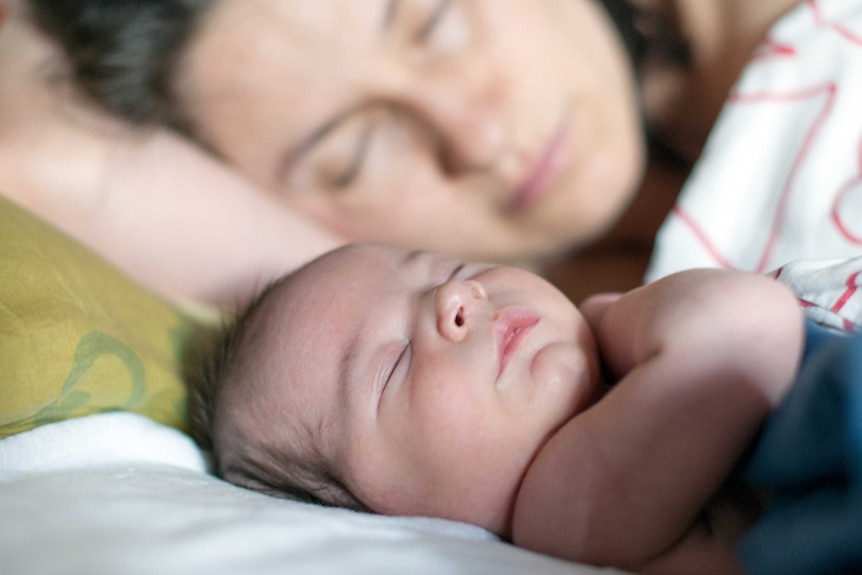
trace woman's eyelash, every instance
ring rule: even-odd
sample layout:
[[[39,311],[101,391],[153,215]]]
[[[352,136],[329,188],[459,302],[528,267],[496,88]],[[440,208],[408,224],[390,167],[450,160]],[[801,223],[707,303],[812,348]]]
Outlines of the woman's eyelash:
[[[343,189],[351,186],[358,178],[361,172],[369,151],[374,127],[374,122],[369,122],[362,131],[356,151],[350,163],[343,173],[333,183],[334,187],[338,189]]]
[[[452,3],[452,0],[440,0],[429,18],[419,31],[417,35],[417,40],[425,42],[429,38],[447,12]]]

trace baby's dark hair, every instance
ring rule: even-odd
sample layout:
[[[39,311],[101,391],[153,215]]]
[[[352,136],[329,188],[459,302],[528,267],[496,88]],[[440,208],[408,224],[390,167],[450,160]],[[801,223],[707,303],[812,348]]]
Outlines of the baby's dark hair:
[[[281,290],[289,284],[292,275],[288,274],[271,283],[230,321],[204,335],[195,350],[187,355],[185,373],[189,388],[188,413],[190,434],[210,458],[214,474],[237,485],[276,496],[325,505],[367,511],[366,507],[345,487],[324,457],[311,446],[286,452],[282,446],[261,445],[261,441],[251,439],[236,419],[236,411],[242,407],[236,402],[237,394],[231,394],[233,402],[224,397],[236,386],[248,387],[251,380],[261,376],[255,368],[261,359],[258,354],[261,337],[266,337],[266,324]]]

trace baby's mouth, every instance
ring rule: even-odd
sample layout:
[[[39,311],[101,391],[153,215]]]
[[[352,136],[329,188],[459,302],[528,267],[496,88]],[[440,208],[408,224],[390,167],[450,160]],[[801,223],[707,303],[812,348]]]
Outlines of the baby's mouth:
[[[497,376],[498,381],[506,368],[510,360],[522,342],[539,321],[539,317],[531,311],[521,308],[507,308],[498,313],[494,321],[494,333],[496,338],[497,350],[499,361],[499,370]]]

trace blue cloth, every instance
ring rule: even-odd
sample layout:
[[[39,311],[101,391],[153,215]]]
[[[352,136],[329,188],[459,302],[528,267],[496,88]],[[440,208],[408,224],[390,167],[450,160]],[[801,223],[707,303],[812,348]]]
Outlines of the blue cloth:
[[[771,494],[762,518],[743,539],[739,548],[740,557],[747,572],[753,575],[862,575],[862,335],[850,336],[830,332],[812,323],[806,327],[806,349],[797,380],[786,398],[768,419],[741,471],[746,482],[769,489]]]

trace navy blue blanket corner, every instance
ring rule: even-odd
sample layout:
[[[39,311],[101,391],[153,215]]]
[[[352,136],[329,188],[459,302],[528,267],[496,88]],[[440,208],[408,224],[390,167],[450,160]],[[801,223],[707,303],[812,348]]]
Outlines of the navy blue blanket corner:
[[[740,558],[747,572],[753,575],[862,575],[862,335],[850,336],[832,333],[810,322],[806,327],[806,350],[797,380],[788,395],[767,421],[741,471],[746,482],[769,489],[772,494],[761,519],[744,538],[739,547]]]

